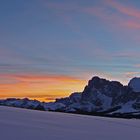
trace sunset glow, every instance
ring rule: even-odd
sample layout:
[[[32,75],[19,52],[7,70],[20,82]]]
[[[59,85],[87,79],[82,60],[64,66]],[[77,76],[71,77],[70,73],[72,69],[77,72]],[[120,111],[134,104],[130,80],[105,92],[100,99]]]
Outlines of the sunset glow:
[[[59,98],[67,96],[73,92],[78,91],[82,91],[86,82],[85,80],[80,79],[73,77],[58,75],[35,75],[1,75],[1,78],[6,80],[4,81],[3,79],[3,84],[1,80],[0,83],[0,93],[4,93],[0,95],[0,98],[7,98],[12,97],[19,98],[23,98],[27,97],[31,99],[35,99],[43,101],[52,101],[56,99],[57,98]]]

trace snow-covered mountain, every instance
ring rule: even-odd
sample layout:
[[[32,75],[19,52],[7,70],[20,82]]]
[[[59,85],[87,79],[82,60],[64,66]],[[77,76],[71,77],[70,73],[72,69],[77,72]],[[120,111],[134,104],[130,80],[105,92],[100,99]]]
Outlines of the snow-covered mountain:
[[[79,113],[83,114],[102,115],[106,116],[125,117],[135,117],[140,118],[140,93],[139,89],[140,85],[140,78],[134,78],[129,82],[128,86],[124,86],[119,82],[115,81],[111,81],[97,77],[93,77],[88,83],[83,92],[79,93],[72,93],[69,97],[58,99],[57,98],[55,102],[49,103],[40,102],[35,100],[23,99],[12,99],[0,100],[0,105],[4,105],[11,106],[26,108],[42,110],[51,111],[59,111],[64,112]]]

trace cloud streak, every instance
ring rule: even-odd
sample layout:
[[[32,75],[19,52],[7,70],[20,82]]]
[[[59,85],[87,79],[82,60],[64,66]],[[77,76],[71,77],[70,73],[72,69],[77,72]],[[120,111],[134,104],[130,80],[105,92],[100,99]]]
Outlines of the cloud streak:
[[[62,75],[33,75],[35,74],[29,75],[16,75],[8,74],[6,75],[0,75],[0,93],[4,93],[4,95],[2,96],[0,96],[0,98],[7,97],[27,97],[42,100],[51,99],[55,100],[53,99],[64,96],[68,96],[70,94],[75,91],[81,91],[83,88],[86,82],[86,80],[81,79],[74,77]],[[8,79],[4,81],[3,79]]]
[[[58,10],[57,13],[59,16],[63,17],[64,21],[70,22],[71,23],[74,21],[72,15],[68,14],[70,12],[75,12],[75,14],[86,14],[91,16],[95,16],[101,19],[106,23],[109,24],[112,22],[112,24],[118,25],[120,28],[122,25],[122,28],[126,27],[127,28],[133,28],[135,29],[140,28],[140,22],[139,24],[140,16],[140,10],[135,8],[135,7],[127,5],[126,2],[124,6],[124,4],[117,1],[110,0],[106,0],[101,3],[103,4],[98,4],[98,3],[95,5],[82,6],[77,4],[71,3],[68,4],[66,3],[48,2],[46,3],[47,7],[53,9]],[[117,11],[112,11],[112,9],[114,9]]]

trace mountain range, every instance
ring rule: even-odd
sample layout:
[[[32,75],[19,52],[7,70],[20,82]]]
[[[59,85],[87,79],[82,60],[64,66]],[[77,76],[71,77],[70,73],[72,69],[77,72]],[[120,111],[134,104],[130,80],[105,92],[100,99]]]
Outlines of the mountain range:
[[[71,113],[75,113],[92,115],[105,116],[111,117],[132,118],[140,118],[140,78],[136,78],[131,79],[127,86],[125,86],[119,82],[117,81],[110,81],[96,76],[91,79],[85,87],[83,91],[84,92],[78,92],[72,93],[69,97],[58,99],[57,98],[55,102],[46,103],[44,102],[40,102],[36,100],[29,100],[28,98],[20,99],[11,98],[2,100],[0,100],[0,105],[9,106],[19,107],[21,108],[34,109],[48,111],[55,111]]]

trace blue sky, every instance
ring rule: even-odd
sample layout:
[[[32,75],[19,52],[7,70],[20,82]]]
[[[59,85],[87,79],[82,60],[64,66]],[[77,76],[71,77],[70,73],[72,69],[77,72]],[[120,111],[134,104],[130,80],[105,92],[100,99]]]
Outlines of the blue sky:
[[[140,76],[140,54],[139,56],[140,48],[140,1],[136,0],[115,0],[117,1],[109,0],[98,0],[100,1],[92,0],[70,0],[72,1],[64,0],[13,0],[0,0],[0,75],[30,75],[34,74],[41,75],[63,75],[76,77],[87,80],[96,75],[107,78],[111,80],[119,80],[123,83],[126,84],[129,79],[134,76]],[[2,83],[1,79],[0,83]]]

